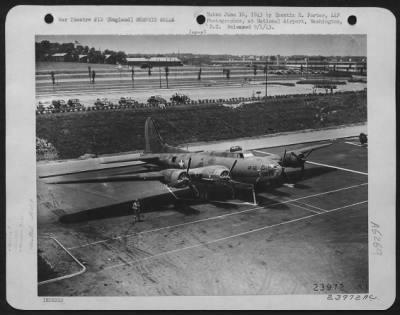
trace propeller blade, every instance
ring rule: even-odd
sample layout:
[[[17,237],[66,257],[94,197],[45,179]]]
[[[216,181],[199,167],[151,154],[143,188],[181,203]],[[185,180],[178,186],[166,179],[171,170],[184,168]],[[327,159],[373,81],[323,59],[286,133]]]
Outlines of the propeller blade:
[[[236,166],[237,160],[235,160],[229,171],[229,172],[228,176],[231,177],[231,174],[235,166]]]
[[[196,197],[199,197],[200,195],[200,193],[196,186],[189,180],[188,185],[191,189],[195,191],[196,195]]]
[[[191,156],[188,161],[188,164],[186,172],[187,172],[187,173],[189,177],[189,172],[191,164]]]
[[[282,160],[283,161],[285,161],[286,155],[287,150],[285,148],[284,154]]]

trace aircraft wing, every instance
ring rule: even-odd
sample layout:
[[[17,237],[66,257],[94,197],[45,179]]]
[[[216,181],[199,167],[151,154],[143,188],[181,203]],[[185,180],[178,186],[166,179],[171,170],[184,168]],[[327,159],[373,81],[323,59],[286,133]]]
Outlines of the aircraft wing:
[[[146,167],[135,162],[129,163],[113,164],[108,166],[101,164],[102,159],[92,159],[83,161],[69,161],[45,163],[38,163],[37,170],[37,200],[38,222],[42,224],[56,221],[65,216],[79,214],[94,210],[98,213],[113,213],[121,205],[126,208],[125,204],[137,199],[151,200],[161,205],[169,203],[177,198],[193,194],[193,190],[189,187],[179,188],[170,187],[160,182],[161,173],[152,171],[146,173]]]
[[[114,182],[135,181],[156,180],[160,180],[164,179],[164,175],[159,172],[145,172],[147,173],[131,174],[119,174],[103,176],[95,175],[89,175],[76,177],[72,176],[57,176],[57,175],[50,177],[46,177],[46,184],[63,184],[86,183],[91,183]]]
[[[145,154],[147,153],[134,157],[119,157],[103,158],[101,164],[111,164],[118,163],[135,162],[142,161],[140,162],[151,163],[155,163],[159,161],[160,155],[158,154]]]
[[[37,215],[39,226],[52,222],[55,222],[64,217],[83,215],[91,211],[92,213],[91,218],[99,218],[116,215],[120,208],[129,211],[129,203],[136,199],[147,200],[157,203],[160,206],[171,203],[177,198],[186,198],[193,194],[193,190],[189,188],[177,188],[169,187],[157,181],[125,181],[102,183],[76,183],[55,185],[51,184],[47,184],[41,180],[37,180]]]

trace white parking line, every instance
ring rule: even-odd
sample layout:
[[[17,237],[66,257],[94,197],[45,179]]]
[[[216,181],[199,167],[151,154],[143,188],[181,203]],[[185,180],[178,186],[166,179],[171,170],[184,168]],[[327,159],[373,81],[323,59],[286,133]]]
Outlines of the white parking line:
[[[368,200],[363,201],[348,205],[337,208],[324,212],[318,213],[287,221],[250,230],[245,232],[239,233],[222,238],[216,239],[209,241],[185,247],[167,251],[144,258],[136,260],[129,261],[129,265],[147,260],[161,256],[175,253],[204,246],[213,244],[219,242],[238,237],[250,234],[288,224],[305,220],[319,215],[323,215],[332,212],[347,208],[358,205],[368,202]],[[126,265],[126,263],[122,263],[104,267],[103,270],[112,269]]]
[[[355,143],[349,141],[345,141],[344,143],[356,146],[361,147],[363,147],[363,145]]]
[[[328,194],[346,190],[352,189],[366,185],[369,183],[361,183],[363,184],[354,185],[337,189],[301,197],[294,199],[290,199],[262,206],[229,213],[198,220],[172,225],[139,232],[131,234],[119,236],[107,239],[105,239],[73,247],[69,247],[68,250],[78,249],[97,244],[102,243],[113,240],[131,237],[146,233],[150,233],[172,228],[180,227],[188,225],[195,224],[211,220],[219,219],[248,212],[267,208],[276,205],[289,203],[314,197],[321,196]]]
[[[274,154],[263,151],[257,150],[251,150],[254,152],[261,153],[267,155],[274,155]]]
[[[368,173],[358,171],[345,168],[343,168],[331,165],[324,164],[310,161],[306,161],[306,163],[312,164],[315,165],[327,167],[336,169],[349,172],[355,173],[368,176]]]
[[[354,206],[366,203],[368,203],[368,200],[363,201],[359,202],[344,206],[336,208],[329,210],[325,211],[327,212],[330,212],[338,210],[343,209]]]
[[[52,239],[72,258],[81,268],[80,270],[71,274],[66,275],[38,282],[38,285],[43,285],[45,284],[54,282],[59,281],[73,277],[74,277],[83,273],[86,271],[86,267],[74,256],[54,237],[49,237]]]
[[[307,208],[299,205],[297,203],[291,202],[293,203],[287,203],[289,204],[296,207],[306,210],[310,212],[316,213],[317,214],[321,213],[320,212],[313,210]]]
[[[306,206],[311,207],[318,210],[323,211],[328,211],[326,210],[325,210],[319,207],[317,207],[313,205],[303,202],[296,202]]]

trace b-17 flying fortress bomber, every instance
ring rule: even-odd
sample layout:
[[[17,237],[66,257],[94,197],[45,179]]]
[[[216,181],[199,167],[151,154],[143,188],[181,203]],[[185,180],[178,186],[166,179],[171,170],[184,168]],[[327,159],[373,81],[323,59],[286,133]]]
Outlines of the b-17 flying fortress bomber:
[[[256,185],[270,184],[282,181],[285,167],[301,168],[304,173],[304,165],[307,157],[315,150],[329,146],[333,143],[326,143],[305,147],[297,150],[285,151],[283,155],[256,156],[250,151],[242,151],[240,147],[233,147],[228,151],[190,152],[171,146],[164,142],[156,128],[153,120],[149,116],[145,124],[145,152],[138,157],[104,158],[101,163],[104,167],[124,163],[125,169],[131,166],[129,162],[134,163],[141,162],[155,164],[163,169],[159,171],[132,174],[126,173],[111,174],[106,176],[91,176],[87,170],[88,175],[75,179],[68,178],[78,173],[73,172],[61,174],[44,175],[39,177],[49,179],[48,184],[66,184],[129,181],[159,180],[171,187],[179,188],[189,186],[199,193],[195,183],[202,182],[220,184],[231,184],[232,188],[236,185],[253,189],[254,203],[256,203],[254,189]],[[94,171],[98,172],[102,169],[97,167]],[[117,169],[121,171],[121,165]],[[52,181],[53,176],[57,179]]]

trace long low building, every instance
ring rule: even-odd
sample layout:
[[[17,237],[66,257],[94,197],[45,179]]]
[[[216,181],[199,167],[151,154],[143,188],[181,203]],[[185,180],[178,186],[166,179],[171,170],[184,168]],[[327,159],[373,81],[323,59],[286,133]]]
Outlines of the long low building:
[[[139,57],[127,57],[126,60],[128,65],[131,66],[138,66],[143,68],[148,67],[153,67],[172,66],[183,66],[183,64],[181,60],[180,60],[176,57],[153,57],[149,58]]]

